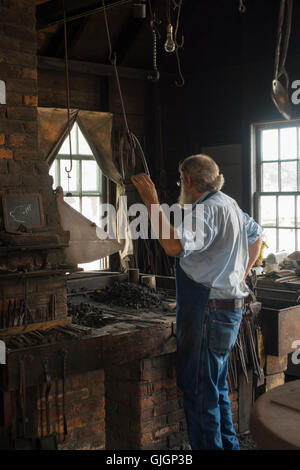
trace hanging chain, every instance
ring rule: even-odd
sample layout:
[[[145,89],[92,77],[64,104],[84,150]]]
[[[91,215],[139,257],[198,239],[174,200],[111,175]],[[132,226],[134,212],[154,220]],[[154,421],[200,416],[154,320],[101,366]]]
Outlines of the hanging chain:
[[[156,17],[152,9],[151,0],[148,0],[148,3],[150,15],[150,25],[152,33],[153,39],[153,63],[154,75],[150,75],[148,78],[152,80],[154,82],[158,81],[160,77],[160,75],[157,64],[157,38],[160,38],[160,35],[156,25],[161,23]]]
[[[68,55],[67,36],[66,15],[65,6],[65,2],[66,1],[62,0],[63,6],[64,28],[64,38],[65,60],[66,83],[67,106],[68,120],[69,149],[70,157],[70,168],[65,167],[65,170],[67,174],[68,182],[68,194],[70,190],[69,183],[71,177],[70,174],[72,171],[73,166],[72,151],[71,136],[70,113],[70,93],[69,78]]]

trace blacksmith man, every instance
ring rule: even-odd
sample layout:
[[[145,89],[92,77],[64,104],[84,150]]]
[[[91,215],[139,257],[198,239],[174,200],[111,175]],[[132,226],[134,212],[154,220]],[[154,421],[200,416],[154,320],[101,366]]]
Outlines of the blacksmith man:
[[[242,316],[243,300],[248,294],[245,282],[246,276],[258,257],[262,240],[262,228],[251,218],[241,210],[235,200],[220,191],[225,181],[213,159],[205,155],[194,155],[185,159],[179,166],[181,184],[180,205],[192,204],[196,227],[204,227],[204,237],[201,249],[195,240],[201,235],[182,227],[176,229],[170,225],[170,238],[163,238],[161,229],[164,224],[169,224],[162,210],[160,210],[160,226],[157,238],[167,254],[176,257],[177,338],[177,376],[178,386],[182,389],[190,444],[193,450],[217,449],[238,450],[239,446],[232,420],[227,380],[229,354],[235,344]],[[131,178],[150,214],[152,205],[159,205],[156,188],[147,174],[138,174]],[[196,223],[200,213],[203,218],[202,225]],[[199,204],[203,205],[201,212],[195,209]],[[193,239],[196,243],[193,250]]]

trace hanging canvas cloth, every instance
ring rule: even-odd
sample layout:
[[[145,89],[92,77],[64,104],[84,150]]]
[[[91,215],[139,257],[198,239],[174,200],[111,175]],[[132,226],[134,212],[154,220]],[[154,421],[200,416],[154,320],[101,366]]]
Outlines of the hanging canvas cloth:
[[[70,232],[70,237],[69,246],[65,248],[66,262],[68,264],[75,265],[83,263],[88,263],[105,257],[118,252],[122,248],[116,239],[111,239],[105,238],[105,231],[92,222],[70,206],[69,204],[64,201],[62,188],[57,191],[57,204],[63,230]]]

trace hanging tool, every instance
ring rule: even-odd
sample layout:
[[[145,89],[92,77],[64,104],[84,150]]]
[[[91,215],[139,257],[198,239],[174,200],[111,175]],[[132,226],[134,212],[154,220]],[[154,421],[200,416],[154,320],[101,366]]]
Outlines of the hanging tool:
[[[25,438],[26,434],[26,389],[25,374],[24,361],[24,357],[20,357],[19,360],[20,385],[19,390],[20,403],[21,407],[22,421],[22,430],[23,438]]]
[[[57,450],[57,440],[55,434],[51,434],[50,423],[49,402],[49,398],[51,387],[51,376],[49,372],[49,364],[48,359],[45,359],[43,363],[43,367],[45,387],[45,402],[46,422],[46,426],[47,432],[46,436],[41,437],[38,442],[40,450]]]
[[[68,433],[67,424],[65,404],[65,385],[66,379],[67,359],[68,351],[64,349],[63,348],[61,352],[62,362],[62,385],[63,405],[63,440],[65,441],[67,433]]]
[[[35,439],[27,436],[26,427],[27,420],[26,393],[25,368],[24,363],[26,359],[26,355],[19,358],[19,376],[20,380],[19,385],[19,405],[21,413],[21,429],[17,430],[17,433],[13,424],[12,430],[14,450],[35,450]]]
[[[279,15],[277,38],[276,47],[274,77],[272,83],[271,97],[275,105],[279,111],[287,120],[291,120],[291,106],[288,94],[289,80],[285,65],[289,42],[290,37],[292,16],[293,0],[281,0]],[[286,24],[283,48],[281,53],[281,45],[283,25],[286,18]],[[283,76],[285,82],[285,86],[278,80]]]

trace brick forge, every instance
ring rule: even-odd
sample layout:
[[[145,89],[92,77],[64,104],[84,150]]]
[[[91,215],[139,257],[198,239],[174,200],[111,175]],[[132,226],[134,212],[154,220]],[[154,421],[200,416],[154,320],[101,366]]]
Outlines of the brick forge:
[[[49,411],[50,433],[56,435],[57,442],[59,450],[104,450],[106,445],[105,426],[105,390],[104,369],[73,376],[67,379],[65,385],[65,415],[67,423],[67,435],[64,434],[64,426],[63,403],[62,381],[58,380],[51,383],[51,391],[49,397]],[[38,410],[37,417],[38,424],[37,429],[37,437],[40,438],[47,435],[46,403],[45,396],[40,395],[38,400],[37,407]]]
[[[65,411],[67,423],[67,433],[64,437],[62,380],[52,381],[49,399],[49,411],[50,433],[56,435],[59,450],[189,450],[182,395],[176,386],[176,373],[174,365],[175,353],[132,362],[121,366],[113,366],[106,370],[102,369],[71,377],[66,380],[65,389]],[[44,393],[40,391],[37,403],[37,437],[47,436],[46,403]],[[230,394],[234,424],[237,428],[238,416],[238,392]]]
[[[174,365],[175,353],[134,362],[120,366],[112,366],[107,369],[90,372],[72,377],[66,380],[65,407],[68,433],[64,438],[63,417],[63,404],[62,385],[61,381],[53,382],[49,399],[50,432],[57,436],[58,448],[63,450],[148,450],[189,449],[181,394],[176,387],[175,369]],[[38,438],[47,435],[46,406],[45,397],[39,397],[37,406]]]

